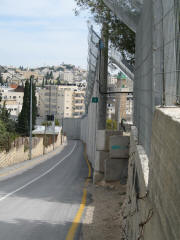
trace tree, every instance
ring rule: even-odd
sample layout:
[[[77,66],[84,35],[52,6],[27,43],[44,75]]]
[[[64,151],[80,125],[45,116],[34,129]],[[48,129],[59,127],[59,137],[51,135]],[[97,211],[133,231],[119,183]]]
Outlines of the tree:
[[[110,41],[110,44],[119,51],[121,52],[121,53],[127,60],[130,64],[134,64],[135,42],[135,33],[130,29],[121,21],[116,17],[104,3],[102,0],[75,0],[77,4],[78,8],[79,9],[75,9],[75,14],[78,15],[80,10],[84,10],[89,9],[94,18],[94,19],[97,24],[106,25],[106,33],[104,34],[108,34],[108,37]],[[108,30],[107,32],[107,28],[108,26]]]
[[[43,76],[42,87],[42,89],[43,87],[44,89],[45,81]]]
[[[107,119],[106,122],[106,129],[111,130],[117,130],[117,122],[115,120]]]
[[[1,72],[0,73],[0,85],[3,85],[4,84],[3,79]]]
[[[22,109],[18,117],[18,121],[17,130],[18,132],[24,135],[28,135],[29,131],[29,124],[30,108],[30,87],[28,79],[27,81],[26,79],[24,91],[23,104]]]
[[[4,122],[0,119],[0,149],[1,151],[6,149],[8,144],[7,145],[8,141],[8,133],[5,126]]]
[[[60,76],[58,76],[57,79],[57,85],[61,85]]]
[[[49,75],[49,78],[52,79],[53,79],[53,72],[51,71]]]
[[[29,135],[30,123],[30,81],[26,80],[25,87],[24,91],[23,104],[21,112],[18,117],[17,131],[21,134],[24,135],[28,136]],[[36,89],[36,87],[34,83],[32,83],[32,127],[34,130],[35,121],[36,123],[37,108],[36,104],[37,104],[35,93]],[[33,77],[31,75],[30,80],[33,81]]]
[[[34,127],[36,123],[37,110],[37,106],[36,91],[36,86],[33,82],[32,87],[32,126],[34,130]]]
[[[0,108],[0,119],[5,123],[7,123],[10,117],[10,113],[7,109],[6,106],[6,102],[4,102],[3,105],[4,106]]]
[[[50,76],[48,71],[47,74],[45,76],[46,81],[50,79]]]
[[[60,124],[58,119],[55,119],[55,126],[60,126]]]
[[[4,101],[3,107],[0,107],[0,150],[4,150],[8,151],[10,149],[12,140],[16,137],[15,127],[15,123],[14,121],[10,119],[10,113],[6,108],[5,103]]]

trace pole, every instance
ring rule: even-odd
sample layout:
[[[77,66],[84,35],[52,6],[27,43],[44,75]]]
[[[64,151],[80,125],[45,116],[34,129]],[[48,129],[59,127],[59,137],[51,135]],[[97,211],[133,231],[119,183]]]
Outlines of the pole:
[[[108,33],[109,35],[108,25],[106,24],[104,24],[102,30],[102,42],[103,48],[101,45],[100,48],[100,52],[99,71],[99,90],[100,88],[99,97],[99,104],[98,102],[99,108],[98,125],[98,129],[101,130],[107,129],[106,128],[106,118],[107,100],[107,96],[104,94],[102,94],[107,92],[107,85],[108,67],[108,43],[109,38]]]
[[[120,118],[121,104],[120,94],[117,94],[116,99],[116,110],[115,108],[116,113],[117,127],[118,132],[120,130],[120,126],[119,125],[121,121]],[[120,89],[121,87],[121,80],[119,79],[117,79],[117,88]]]
[[[55,117],[54,115],[53,126],[53,151],[55,147]]]
[[[63,142],[63,117],[62,119],[61,128],[62,126],[61,133],[61,146]]]
[[[44,137],[44,141],[43,145],[44,143],[43,150],[43,154],[45,154],[46,140],[46,135],[47,123],[45,123],[45,128]]]
[[[31,160],[32,156],[32,86],[33,76],[31,76],[30,79],[30,129],[29,134],[30,132],[29,137],[29,160]]]

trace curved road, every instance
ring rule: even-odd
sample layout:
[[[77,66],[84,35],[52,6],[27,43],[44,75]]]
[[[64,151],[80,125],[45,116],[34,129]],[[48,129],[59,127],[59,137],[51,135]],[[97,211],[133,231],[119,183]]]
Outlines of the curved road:
[[[7,179],[0,181],[0,240],[65,240],[74,218],[79,208],[81,201],[85,179],[88,174],[88,168],[83,156],[83,144],[79,141],[69,141],[67,145],[62,152],[46,161],[20,174]],[[79,239],[78,235],[75,239]]]

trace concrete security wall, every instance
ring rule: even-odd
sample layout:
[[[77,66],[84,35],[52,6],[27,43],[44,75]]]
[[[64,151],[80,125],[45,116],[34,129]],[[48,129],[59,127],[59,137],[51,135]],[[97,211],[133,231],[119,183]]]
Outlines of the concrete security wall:
[[[82,118],[77,119],[73,118],[65,118],[63,121],[63,131],[66,136],[71,139],[77,139],[82,140],[85,144],[86,142],[86,147],[88,159],[91,162],[93,169],[95,165],[95,160],[96,154],[95,156],[96,150],[96,137],[97,121],[97,117],[98,107],[97,103],[90,103],[88,107],[88,114]],[[96,97],[98,86],[97,88],[96,82],[94,86],[93,96]]]
[[[126,230],[126,234],[128,235],[128,239],[163,240],[167,240],[171,239],[176,240],[180,239],[180,200],[180,192],[179,188],[180,176],[179,172],[180,148],[180,108],[160,108],[155,111],[152,128],[151,151],[150,158],[148,158],[144,149],[138,142],[138,135],[136,127],[132,127],[130,141],[130,157],[129,161],[128,174],[127,197],[124,208],[125,208],[124,215]]]
[[[86,146],[88,159],[91,163],[93,168],[95,167],[96,149],[96,142],[97,142],[96,138],[97,120],[97,107],[98,107],[96,103],[90,103],[88,108],[88,112],[87,116],[82,119],[81,124],[81,140],[86,143]]]
[[[25,161],[29,159],[29,152],[27,148],[23,143],[19,148],[13,147],[9,152],[5,152],[5,151],[0,153],[0,168],[4,168],[12,165],[18,163]],[[37,144],[33,147],[32,152],[32,158],[35,158],[40,156],[51,151],[53,151],[53,144],[49,145],[48,147],[44,149],[43,140],[43,138],[36,138],[38,139]],[[56,148],[62,144],[61,141],[61,134],[59,134],[57,138],[57,140],[54,145],[54,148]],[[63,137],[63,142],[66,141],[66,137]]]
[[[80,118],[74,119],[76,118],[67,118],[63,119],[63,131],[66,136],[71,139],[80,139],[80,134],[81,130],[80,127],[81,123],[81,119]]]

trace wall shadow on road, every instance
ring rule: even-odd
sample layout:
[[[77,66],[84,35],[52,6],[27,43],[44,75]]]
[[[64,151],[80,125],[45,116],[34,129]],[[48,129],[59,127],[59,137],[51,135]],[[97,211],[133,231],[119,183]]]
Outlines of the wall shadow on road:
[[[78,147],[75,151],[70,157],[57,167],[51,172],[44,176],[40,179],[14,194],[10,197],[16,197],[32,199],[41,199],[45,201],[52,202],[57,202],[73,204],[80,204],[83,192],[84,184],[88,174],[88,168],[85,160],[83,154],[83,147],[82,143],[78,140]],[[0,185],[4,185],[11,184],[12,180],[17,181],[19,176],[17,176],[13,179],[10,179],[0,182]],[[57,155],[52,158],[55,164],[59,160],[59,156]],[[2,187],[1,190],[4,194],[8,194],[9,192],[4,191]],[[41,169],[41,174],[46,171],[43,168],[43,172]],[[34,171],[32,168],[28,171]],[[35,177],[39,176],[36,173]],[[38,167],[41,168],[40,164]]]
[[[0,240],[33,240],[65,240],[66,238],[67,233],[72,223],[70,222],[66,222],[61,224],[57,223],[52,224],[47,222],[32,220],[31,221],[22,219],[15,219],[13,220],[15,221],[11,222],[0,221]]]

